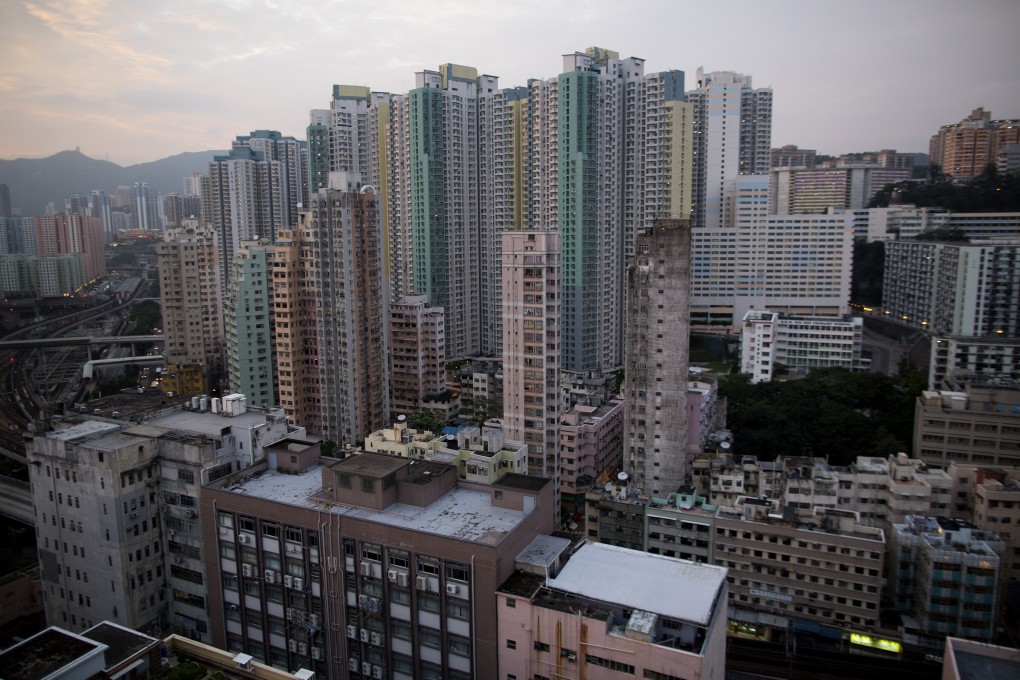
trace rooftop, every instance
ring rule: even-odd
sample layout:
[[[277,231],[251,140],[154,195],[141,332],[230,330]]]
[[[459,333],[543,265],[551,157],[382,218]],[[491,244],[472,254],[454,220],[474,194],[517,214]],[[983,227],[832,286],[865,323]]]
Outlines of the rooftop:
[[[223,429],[229,427],[252,428],[267,422],[267,415],[260,411],[249,410],[241,414],[233,416],[225,416],[221,414],[215,414],[210,411],[201,412],[182,409],[173,413],[146,420],[146,424],[180,432],[187,432],[214,437],[221,436]]]
[[[525,512],[492,506],[490,492],[463,487],[453,489],[425,507],[396,503],[381,511],[324,500],[321,495],[311,498],[321,491],[321,466],[316,464],[301,474],[285,474],[269,470],[221,487],[225,491],[308,509],[319,509],[337,515],[490,546],[496,545],[525,519]],[[396,462],[406,464],[406,459],[392,458]]]
[[[120,426],[119,424],[96,420],[86,419],[74,423],[66,427],[61,427],[45,433],[46,438],[60,440],[65,442],[97,435],[117,430]]]
[[[0,654],[0,667],[4,680],[38,680],[49,676],[84,657],[102,653],[105,648],[104,644],[87,639],[56,627],[51,627],[12,647]]]
[[[585,543],[572,555],[556,577],[548,581],[548,587],[594,600],[660,614],[679,621],[686,621],[700,625],[708,625],[712,617],[713,607],[725,582],[727,569],[598,543]]]
[[[106,645],[110,648],[106,653],[106,668],[112,668],[150,646],[160,642],[159,640],[110,622],[104,621],[83,632],[81,636]]]

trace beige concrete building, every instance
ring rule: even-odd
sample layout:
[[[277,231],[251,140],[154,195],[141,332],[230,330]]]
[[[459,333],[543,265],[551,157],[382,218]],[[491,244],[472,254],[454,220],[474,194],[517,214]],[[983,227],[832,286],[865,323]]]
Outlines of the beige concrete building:
[[[568,541],[542,536],[517,557],[517,572],[495,592],[499,623],[499,678],[585,678],[591,680],[613,680],[623,676],[664,680],[686,678],[725,679],[726,617],[726,569],[595,543],[585,543],[567,557]]]
[[[1004,579],[1010,581],[1020,581],[1020,467],[991,467],[966,464],[951,464],[948,471],[955,483],[955,501],[953,516],[967,520],[979,529],[996,533],[1006,544],[1006,550],[1003,556],[1004,567],[1003,571]]]
[[[445,392],[445,325],[443,308],[428,307],[425,296],[408,296],[390,304],[388,333],[390,396],[392,414],[409,415],[422,408],[424,397]]]
[[[220,247],[216,232],[211,229],[187,227],[167,231],[164,242],[156,244],[158,264],[165,349],[164,354],[168,364],[201,366],[205,379],[205,392],[210,391],[212,384],[223,372],[224,331],[222,306],[226,291],[221,288]]]
[[[914,428],[914,456],[930,464],[947,467],[953,462],[1013,466],[1020,464],[1020,392],[1015,381],[1004,379],[985,379],[975,376],[966,383],[960,382],[960,391],[932,390],[923,392],[916,402]]]
[[[1000,149],[1008,144],[1020,142],[1020,120],[993,120],[990,112],[980,107],[971,112],[969,116],[958,123],[942,126],[930,140],[929,162],[940,166],[945,173],[956,178],[964,178],[980,175],[988,164],[993,164],[997,162]]]

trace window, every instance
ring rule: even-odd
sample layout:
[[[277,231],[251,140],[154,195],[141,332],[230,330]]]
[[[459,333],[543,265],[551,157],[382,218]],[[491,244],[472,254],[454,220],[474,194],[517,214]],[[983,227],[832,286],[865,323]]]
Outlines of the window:
[[[506,647],[507,649],[516,650],[517,646],[516,641],[511,639],[507,639],[506,642]]]
[[[506,606],[510,608],[515,608],[516,606],[516,600],[513,598],[507,598],[506,601]]]

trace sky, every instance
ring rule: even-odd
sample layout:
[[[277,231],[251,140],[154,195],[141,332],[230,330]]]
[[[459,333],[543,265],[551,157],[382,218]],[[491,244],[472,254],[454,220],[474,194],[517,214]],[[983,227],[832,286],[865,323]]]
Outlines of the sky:
[[[0,5],[0,158],[40,157],[78,146],[84,154],[126,165],[189,151],[228,148],[233,137],[257,129],[273,129],[304,139],[310,108],[328,108],[332,83],[366,85],[377,91],[403,93],[414,87],[414,73],[444,63],[464,64],[500,78],[500,87],[524,85],[529,78],[550,78],[562,71],[562,55],[597,46],[645,59],[645,72],[684,69],[690,90],[696,68],[750,74],[754,85],[774,90],[772,146],[792,144],[830,154],[887,148],[923,153],[940,125],[957,122],[980,105],[1000,118],[1020,118],[1020,3],[1016,0],[855,0],[851,2],[784,0],[630,0],[357,0],[1,0]]]

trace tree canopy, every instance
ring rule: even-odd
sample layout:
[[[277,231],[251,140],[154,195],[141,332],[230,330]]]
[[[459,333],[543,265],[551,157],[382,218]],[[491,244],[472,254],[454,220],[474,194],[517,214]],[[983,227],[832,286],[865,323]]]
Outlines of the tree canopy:
[[[923,182],[907,181],[885,185],[874,197],[868,207],[887,207],[895,196],[897,202],[923,207],[941,208],[953,212],[1011,212],[1020,211],[1020,173],[999,174],[991,163],[982,174],[972,178],[955,180],[942,172],[936,164],[932,166],[927,180]]]
[[[728,400],[727,423],[734,436],[734,451],[768,461],[780,456],[816,456],[826,458],[834,465],[850,464],[857,456],[884,456],[901,451],[911,452],[915,401],[925,387],[924,379],[916,369],[904,364],[896,376],[851,371],[840,368],[816,369],[802,379],[751,384],[748,375],[725,376],[720,382],[720,394]]]

